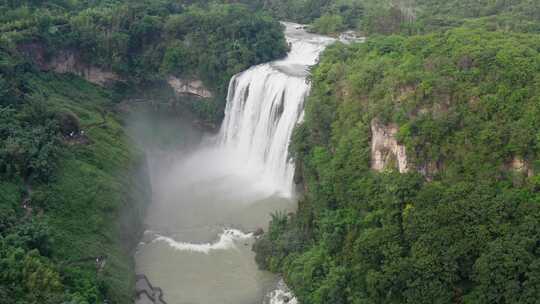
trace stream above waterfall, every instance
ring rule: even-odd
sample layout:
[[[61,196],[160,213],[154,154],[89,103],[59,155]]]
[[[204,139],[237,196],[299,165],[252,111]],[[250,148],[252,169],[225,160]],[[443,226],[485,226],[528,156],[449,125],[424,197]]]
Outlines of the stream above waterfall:
[[[333,39],[307,33],[296,24],[284,23],[286,37],[291,46],[288,56],[284,59],[256,66],[234,76],[230,83],[224,122],[218,135],[205,134],[167,111],[159,112],[133,113],[127,122],[132,136],[146,151],[153,190],[153,198],[145,222],[147,229],[136,253],[137,271],[146,275],[154,285],[161,287],[169,304],[236,304],[283,303],[278,298],[288,294],[287,290],[276,292],[283,284],[276,275],[258,269],[251,248],[254,241],[253,232],[260,228],[266,229],[271,213],[276,211],[293,212],[295,207],[293,180],[294,165],[288,158],[288,147],[293,128],[302,119],[305,98],[310,90],[306,78],[309,66],[315,64],[319,54]]]

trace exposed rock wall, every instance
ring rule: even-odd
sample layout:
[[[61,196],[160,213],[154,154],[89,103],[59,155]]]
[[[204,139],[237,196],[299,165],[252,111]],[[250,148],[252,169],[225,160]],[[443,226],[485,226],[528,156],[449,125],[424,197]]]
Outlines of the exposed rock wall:
[[[405,146],[399,143],[395,137],[399,129],[396,124],[391,124],[385,125],[380,123],[376,118],[371,121],[371,169],[378,172],[394,168],[398,169],[400,173],[404,173],[415,170],[424,176],[427,181],[432,181],[435,176],[442,170],[443,163],[439,161],[427,160],[421,163],[415,165],[409,162]],[[517,156],[504,163],[502,170],[516,173],[524,177],[532,177],[535,173],[530,163],[521,157]]]
[[[205,87],[201,80],[195,80],[181,79],[173,76],[169,76],[167,80],[168,84],[172,87],[177,95],[192,95],[203,98],[210,98],[214,96],[211,91]]]
[[[380,172],[391,167],[397,167],[400,173],[405,173],[409,171],[409,166],[406,153],[406,147],[398,143],[396,139],[396,135],[398,131],[398,126],[395,124],[384,125],[378,122],[379,121],[375,119],[371,121],[371,132],[372,136],[371,143],[371,168],[376,171]]]
[[[82,63],[74,52],[68,51],[61,51],[50,59],[45,65],[45,69],[54,71],[58,73],[72,73],[80,76],[84,78],[88,81],[103,86],[113,82],[121,80],[119,76],[111,71]]]
[[[507,170],[511,170],[511,171],[525,175],[528,177],[532,177],[534,174],[534,172],[529,163],[522,158],[517,156],[516,155],[506,166]]]
[[[88,81],[103,86],[116,81],[122,80],[120,76],[110,70],[91,65],[83,62],[76,51],[68,50],[60,51],[52,55],[48,54],[45,47],[40,42],[29,42],[18,46],[19,51],[38,66],[41,70],[52,71],[59,73],[72,73],[82,77]]]
[[[38,66],[42,70],[52,71],[63,74],[66,73],[71,73],[84,78],[88,81],[98,85],[104,86],[117,81],[123,81],[122,77],[111,70],[86,63],[82,60],[77,52],[72,50],[65,50],[59,51],[52,55],[48,54],[44,45],[38,42],[29,42],[18,46],[19,51]],[[177,96],[182,96],[189,95],[201,98],[211,98],[215,95],[205,86],[201,80],[195,79],[182,79],[171,75],[166,79],[168,84],[171,86]]]

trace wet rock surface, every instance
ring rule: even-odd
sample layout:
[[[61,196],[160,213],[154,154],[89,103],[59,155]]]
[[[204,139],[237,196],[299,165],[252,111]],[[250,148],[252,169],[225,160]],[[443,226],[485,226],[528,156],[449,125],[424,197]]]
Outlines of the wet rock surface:
[[[404,145],[398,143],[396,136],[398,132],[398,126],[394,124],[384,125],[374,119],[371,123],[372,140],[371,138],[371,159],[372,161],[371,166],[373,170],[380,172],[390,167],[397,167],[400,173],[405,173],[409,171],[409,165],[407,160],[406,149]]]
[[[136,295],[135,300],[135,304],[168,304],[164,299],[164,295],[162,289],[158,287],[152,286],[146,275],[142,274],[136,274],[136,280],[135,291]]]

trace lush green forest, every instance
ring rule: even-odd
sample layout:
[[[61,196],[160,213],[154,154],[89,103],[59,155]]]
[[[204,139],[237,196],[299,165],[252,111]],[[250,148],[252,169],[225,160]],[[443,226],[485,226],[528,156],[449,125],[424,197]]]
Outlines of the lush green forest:
[[[149,197],[149,186],[138,170],[144,170],[143,157],[128,140],[116,117],[107,110],[111,94],[77,77],[41,74],[31,69],[27,63],[8,61],[13,58],[3,53],[0,70],[10,76],[7,89],[4,93],[0,110],[0,263],[0,295],[4,303],[99,303],[107,299],[113,303],[130,303],[134,280],[131,254],[141,229],[143,211]],[[8,98],[10,92],[23,95]]]
[[[29,1],[28,6],[16,0],[14,5],[4,5],[3,10],[7,12],[0,16],[1,27],[0,31],[2,45],[12,51],[26,42],[41,43],[46,49],[46,55],[51,56],[61,50],[76,50],[86,63],[108,68],[134,81],[151,80],[164,74],[199,77],[212,86],[220,88],[226,85],[233,74],[252,65],[284,55],[286,47],[279,23],[262,14],[253,14],[243,5],[202,4],[192,5],[178,1],[162,0],[158,1],[90,1],[91,5],[83,1],[34,1]]]
[[[363,44],[335,44],[327,49],[311,74],[312,92],[307,102],[305,121],[295,129],[291,151],[306,190],[296,215],[274,214],[269,231],[254,247],[260,267],[281,273],[302,303],[538,303],[540,291],[540,36],[537,32],[538,6],[531,1],[425,1],[435,13],[431,20],[444,16],[444,25],[420,35],[372,36]],[[381,172],[372,170],[375,155],[371,146],[377,128],[385,128],[406,151],[408,170],[398,171],[399,160],[392,153]],[[494,18],[511,22],[517,27],[499,27],[482,17],[493,13],[497,3],[514,3],[515,7],[507,10],[503,5]],[[455,26],[447,23],[456,16],[480,18],[458,21]],[[530,15],[531,19],[519,18],[512,14]]]
[[[9,52],[22,53],[41,64],[63,52],[74,54],[77,61],[87,65],[99,67],[117,74],[126,81],[116,83],[116,90],[121,94],[132,91],[141,85],[159,81],[170,75],[186,78],[200,79],[218,95],[215,99],[194,104],[194,110],[205,119],[215,122],[223,117],[224,99],[229,79],[235,74],[249,67],[285,55],[286,47],[280,24],[263,13],[254,12],[244,5],[197,2],[193,5],[189,2],[168,0],[112,1],[17,1],[9,2],[0,7],[6,13],[0,15],[0,45]],[[36,50],[44,50],[42,54],[37,54]]]
[[[251,65],[276,58],[285,54],[286,46],[280,24],[263,13],[253,13],[242,4],[196,3],[173,1],[60,1],[0,1],[0,296],[2,303],[133,303],[134,274],[132,254],[140,236],[143,216],[149,193],[144,158],[127,137],[121,121],[115,110],[115,105],[139,86],[150,86],[169,75],[202,79],[216,94],[221,103],[213,102],[199,103],[199,114],[209,119],[219,119],[227,83],[231,76]],[[56,74],[42,67],[61,52],[69,52],[84,66],[93,66],[118,74],[121,81],[110,87],[100,87],[72,74]]]
[[[530,31],[539,32],[540,9],[537,1],[533,0],[271,0],[269,1],[255,1],[257,7],[268,11],[280,19],[292,20],[302,23],[311,24],[311,30],[321,33],[330,34],[336,34],[343,30],[350,29],[360,31],[366,34],[381,34],[402,33],[413,34],[424,33],[437,29],[455,27],[476,18],[483,18],[485,23],[490,23],[492,27],[508,30]]]
[[[287,0],[222,2],[157,0],[100,0],[13,1],[0,1],[0,298],[7,303],[128,303],[132,301],[133,265],[131,254],[139,232],[147,191],[142,155],[132,146],[114,109],[116,102],[140,87],[149,87],[170,75],[200,79],[217,94],[215,99],[196,103],[192,110],[205,119],[219,121],[222,115],[226,85],[232,75],[252,65],[283,56],[287,48],[277,18],[309,23],[313,31],[332,34],[351,28],[369,35],[368,43],[347,45],[337,43],[326,50],[311,76],[312,92],[307,103],[305,121],[295,129],[290,150],[306,192],[295,215],[275,213],[269,231],[254,245],[260,267],[281,273],[302,303],[538,303],[540,291],[540,6],[533,0],[406,0],[396,1],[354,0]],[[71,52],[81,63],[115,73],[123,80],[105,89],[74,75],[58,75],[41,67],[61,52]],[[395,128],[395,140],[406,151],[408,169],[400,172],[398,156],[388,158],[382,171],[372,170],[374,128]]]

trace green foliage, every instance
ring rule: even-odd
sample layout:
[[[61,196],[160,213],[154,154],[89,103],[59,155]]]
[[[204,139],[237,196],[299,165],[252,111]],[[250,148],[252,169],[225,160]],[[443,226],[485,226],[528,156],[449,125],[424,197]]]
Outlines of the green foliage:
[[[256,244],[257,261],[261,267],[281,272],[302,303],[536,303],[540,289],[538,273],[539,255],[540,199],[537,186],[540,149],[538,138],[540,107],[540,41],[537,35],[493,31],[467,25],[444,32],[406,38],[401,36],[373,37],[363,44],[349,45],[336,44],[326,50],[311,76],[312,90],[306,106],[305,122],[295,129],[291,145],[291,153],[302,173],[307,192],[297,214],[284,224],[276,220],[271,223],[270,233]],[[411,173],[401,174],[390,161],[383,173],[370,170],[371,150],[371,125],[375,121],[387,126],[393,123],[397,126],[396,140],[405,146]],[[287,235],[292,232],[302,237],[288,243]],[[265,253],[261,255],[258,245],[263,244]]]
[[[140,1],[85,1],[29,2],[25,5],[8,4],[0,19],[0,39],[2,47],[7,53],[21,55],[19,61],[26,57],[42,66],[57,56],[72,56],[78,66],[98,67],[105,71],[111,71],[119,75],[133,86],[159,81],[170,75],[188,79],[195,78],[200,79],[214,92],[218,99],[224,99],[228,82],[233,75],[254,65],[284,56],[287,48],[280,24],[265,14],[251,11],[243,4],[225,4],[201,2],[196,4],[167,0],[156,1],[144,0]],[[13,73],[13,66],[17,64],[13,57],[8,60],[0,60],[0,101],[1,105],[18,103],[26,92],[26,88],[3,74]],[[204,119],[216,124],[223,116],[224,104],[219,102],[211,108],[192,108]],[[12,88],[19,87],[19,91]]]
[[[313,23],[312,28],[315,32],[325,34],[332,34],[337,33],[346,28],[344,24],[343,19],[340,15],[324,15],[317,19]]]
[[[262,14],[250,12],[246,7],[236,4],[213,4],[187,5],[179,8],[173,0],[131,2],[113,1],[108,5],[72,5],[81,9],[71,9],[67,13],[55,6],[44,8],[39,3],[34,6],[12,8],[7,15],[0,18],[5,24],[0,29],[0,33],[11,45],[15,44],[31,50],[35,47],[28,42],[39,42],[45,49],[46,56],[50,57],[59,52],[67,50],[76,51],[76,55],[85,63],[110,69],[137,81],[159,77],[159,71],[186,76],[196,76],[203,79],[211,85],[222,89],[232,74],[236,73],[254,64],[270,60],[285,54],[286,46],[279,23]],[[0,88],[5,87],[0,80]]]
[[[268,61],[283,55],[286,49],[280,25],[260,13],[252,14],[245,7],[238,5],[211,5],[207,8],[191,7],[181,14],[172,15],[165,21],[165,31],[167,39],[172,42],[167,44],[164,59],[161,68],[163,72],[184,75],[197,75],[209,83],[214,85],[223,90],[232,75],[252,65],[262,62]]]
[[[327,34],[346,29],[351,29],[370,34],[414,34],[445,30],[468,23],[474,23],[476,26],[507,31],[534,32],[538,33],[540,29],[540,14],[539,7],[536,2],[529,0],[427,0],[294,0],[274,0],[272,1],[256,1],[254,6],[259,9],[264,9],[280,19],[291,20],[298,22],[311,24],[314,31]]]
[[[57,123],[54,119],[53,114],[47,110],[42,101],[34,101],[23,106],[20,112],[20,116],[17,120],[14,110],[9,107],[0,108],[0,173],[6,177],[21,176],[26,179],[30,179],[35,178],[44,181],[49,180],[52,175],[59,157],[59,147],[60,143]]]
[[[63,296],[61,292],[63,288],[58,271],[47,258],[43,257],[35,250],[26,251],[23,249],[6,244],[5,240],[0,239],[0,264],[3,270],[0,276],[0,293],[2,293],[4,303],[57,303],[63,301]]]
[[[109,102],[108,93],[76,77],[63,77],[31,71],[31,73],[10,75],[13,83],[24,85],[29,93],[18,103],[2,107],[0,113],[0,244],[0,294],[5,303],[102,303],[106,300],[110,303],[131,303],[134,277],[131,253],[140,232],[145,201],[148,197],[144,183],[134,170],[140,165],[140,158],[129,144],[121,126],[114,117],[106,115],[104,105]],[[94,262],[97,256],[106,256],[106,262],[102,268]]]
[[[103,108],[108,102],[108,94],[76,78],[54,76],[36,71],[35,67],[64,52],[70,52],[78,62],[116,72],[134,83],[154,80],[170,74],[186,78],[197,77],[216,90],[219,99],[232,75],[252,65],[285,55],[286,46],[280,25],[266,15],[251,12],[242,5],[205,4],[197,5],[180,5],[175,1],[28,1],[7,3],[2,9],[0,32],[1,49],[0,58],[0,171],[2,175],[0,211],[0,262],[3,270],[0,279],[0,297],[21,303],[127,303],[132,300],[133,266],[130,249],[135,240],[127,231],[139,230],[144,196],[129,170],[138,164],[125,139],[120,125]],[[270,262],[277,267],[288,254],[302,251],[305,228],[283,233],[286,226],[293,226],[294,221],[281,213],[274,218],[281,228],[271,233],[282,242],[273,252],[285,252],[280,258]],[[219,120],[224,102],[195,102],[193,108],[199,116]],[[97,256],[107,256],[107,262],[103,268],[93,262]]]

